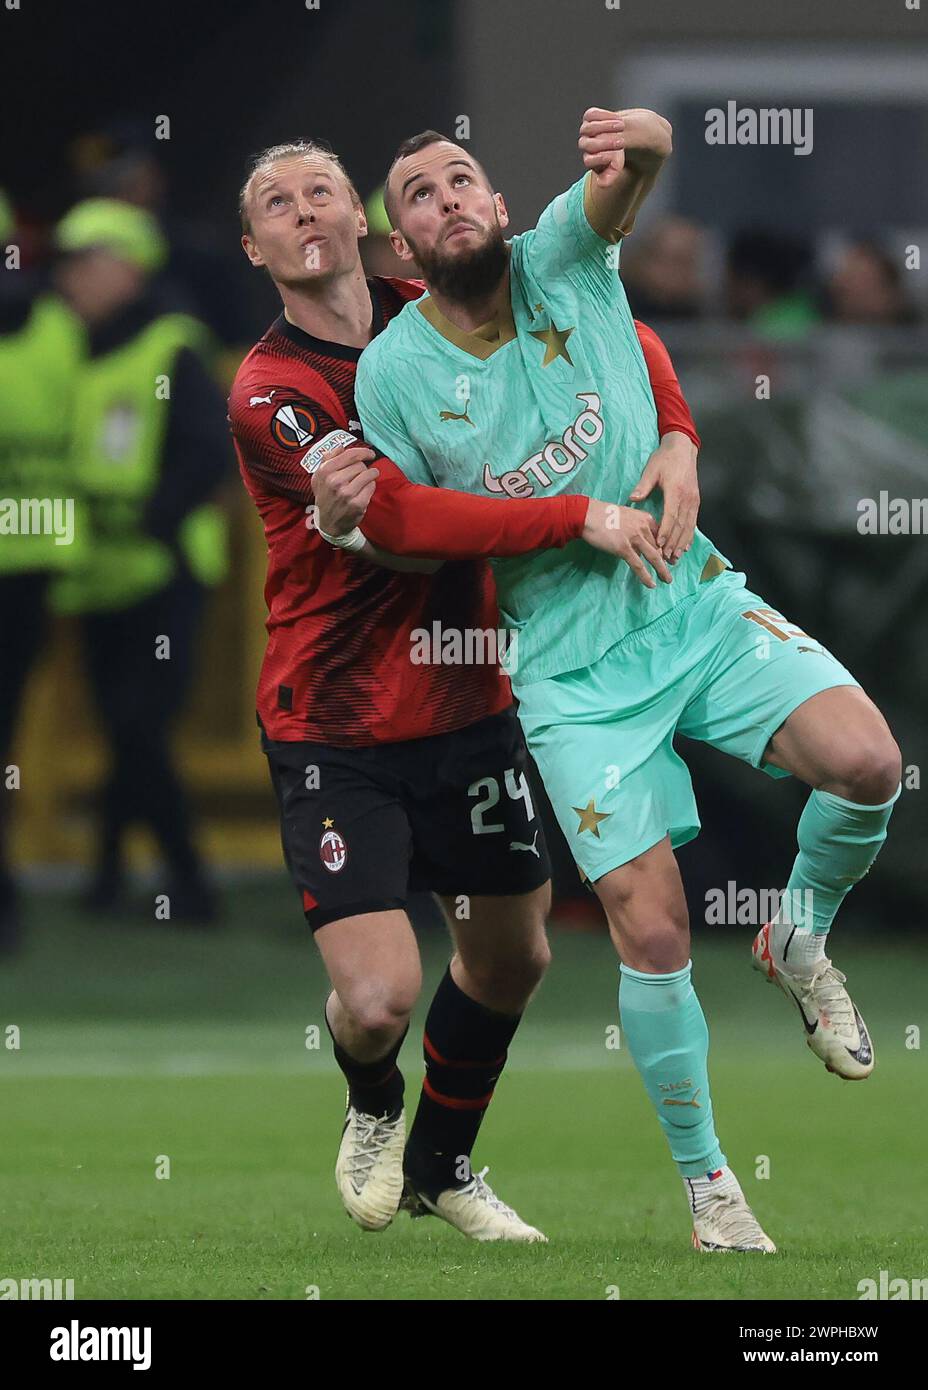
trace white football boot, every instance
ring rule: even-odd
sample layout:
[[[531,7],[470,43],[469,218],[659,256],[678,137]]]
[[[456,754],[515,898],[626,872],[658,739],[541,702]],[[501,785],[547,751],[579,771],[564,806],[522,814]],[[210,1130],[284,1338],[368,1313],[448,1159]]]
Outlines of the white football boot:
[[[770,943],[770,923],[761,929],[753,943],[752,963],[769,981],[777,984],[796,1004],[803,1022],[808,1046],[824,1063],[827,1070],[847,1080],[866,1079],[873,1070],[875,1058],[872,1042],[865,1023],[845,988],[846,977],[832,965],[827,957],[819,961],[810,977],[793,975],[780,968],[773,960]]]
[[[683,1179],[694,1224],[692,1239],[694,1249],[704,1253],[757,1251],[765,1253],[776,1253],[776,1246],[764,1232],[747,1202],[736,1178],[730,1168],[719,1169],[716,1178]]]
[[[547,1237],[540,1231],[524,1222],[513,1209],[499,1199],[484,1179],[488,1169],[484,1168],[480,1173],[474,1175],[463,1186],[446,1189],[433,1201],[414,1188],[408,1180],[402,1206],[414,1217],[420,1217],[431,1213],[440,1217],[466,1236],[479,1241],[510,1241],[530,1243],[547,1243]]]
[[[402,1110],[392,1119],[374,1116],[354,1109],[349,1102],[335,1170],[337,1187],[346,1211],[362,1229],[373,1231],[382,1230],[390,1224],[398,1210],[403,1191],[403,1156],[405,1144],[405,1116]]]

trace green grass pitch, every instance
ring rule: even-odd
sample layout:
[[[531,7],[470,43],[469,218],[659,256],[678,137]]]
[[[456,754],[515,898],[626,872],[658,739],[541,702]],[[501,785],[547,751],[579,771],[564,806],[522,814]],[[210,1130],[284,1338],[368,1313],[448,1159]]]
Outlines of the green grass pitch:
[[[319,1299],[856,1299],[862,1278],[922,1278],[928,1271],[923,1220],[925,1062],[908,1029],[923,1022],[923,955],[916,940],[849,934],[834,949],[874,1034],[878,1069],[866,1084],[848,1084],[828,1075],[808,1051],[792,1007],[749,969],[749,929],[705,931],[695,941],[696,981],[711,1028],[713,1097],[722,1144],[761,1220],[781,1249],[776,1256],[701,1256],[692,1251],[683,1190],[627,1052],[607,1047],[608,1028],[616,1023],[616,963],[605,937],[553,932],[554,965],[517,1038],[474,1154],[499,1194],[550,1236],[546,1247],[511,1248],[471,1244],[434,1218],[413,1221],[403,1214],[381,1235],[359,1232],[341,1210],[332,1176],[345,1096],[322,1023],[323,975],[288,889],[230,890],[233,924],[212,934],[185,935],[167,926],[94,925],[80,920],[59,897],[35,899],[27,951],[0,973],[0,1250],[0,1278],[73,1277],[76,1298]],[[410,1111],[419,1090],[421,1007],[402,1055]],[[426,1002],[448,955],[443,939],[425,941]],[[170,1178],[156,1178],[159,1155],[170,1159]]]

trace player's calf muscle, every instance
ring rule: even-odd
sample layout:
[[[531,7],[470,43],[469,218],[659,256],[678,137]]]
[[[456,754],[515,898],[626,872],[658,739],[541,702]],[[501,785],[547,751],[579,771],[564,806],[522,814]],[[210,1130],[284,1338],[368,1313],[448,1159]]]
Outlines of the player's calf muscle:
[[[452,964],[452,976],[465,993],[487,1007],[505,1013],[522,1012],[550,965],[551,953],[546,934],[546,922],[551,900],[549,882],[529,894],[472,897],[470,921],[458,923],[453,914],[453,899],[441,898],[457,952]]]
[[[478,953],[469,953],[466,959],[459,952],[452,961],[452,977],[464,992],[486,1007],[504,1013],[518,1013],[524,1009],[543,978],[551,958],[547,941],[543,939],[536,947],[520,956],[481,958]]]

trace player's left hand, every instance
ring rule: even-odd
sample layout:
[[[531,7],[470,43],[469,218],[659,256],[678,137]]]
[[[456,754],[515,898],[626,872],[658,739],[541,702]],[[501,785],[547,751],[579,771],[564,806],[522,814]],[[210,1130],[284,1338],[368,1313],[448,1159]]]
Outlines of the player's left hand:
[[[667,561],[675,564],[692,543],[700,504],[700,495],[697,476],[697,450],[689,436],[674,430],[663,437],[660,445],[649,458],[638,483],[629,496],[631,502],[643,501],[658,486],[663,494],[664,505],[658,531],[657,543]]]

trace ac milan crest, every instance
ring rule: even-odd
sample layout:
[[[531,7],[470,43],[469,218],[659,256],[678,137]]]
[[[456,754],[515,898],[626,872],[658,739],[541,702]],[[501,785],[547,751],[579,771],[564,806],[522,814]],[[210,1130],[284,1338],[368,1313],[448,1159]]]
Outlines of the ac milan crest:
[[[332,873],[340,872],[344,867],[347,860],[347,846],[343,838],[338,831],[333,828],[329,828],[324,831],[320,841],[320,857],[325,868]]]

